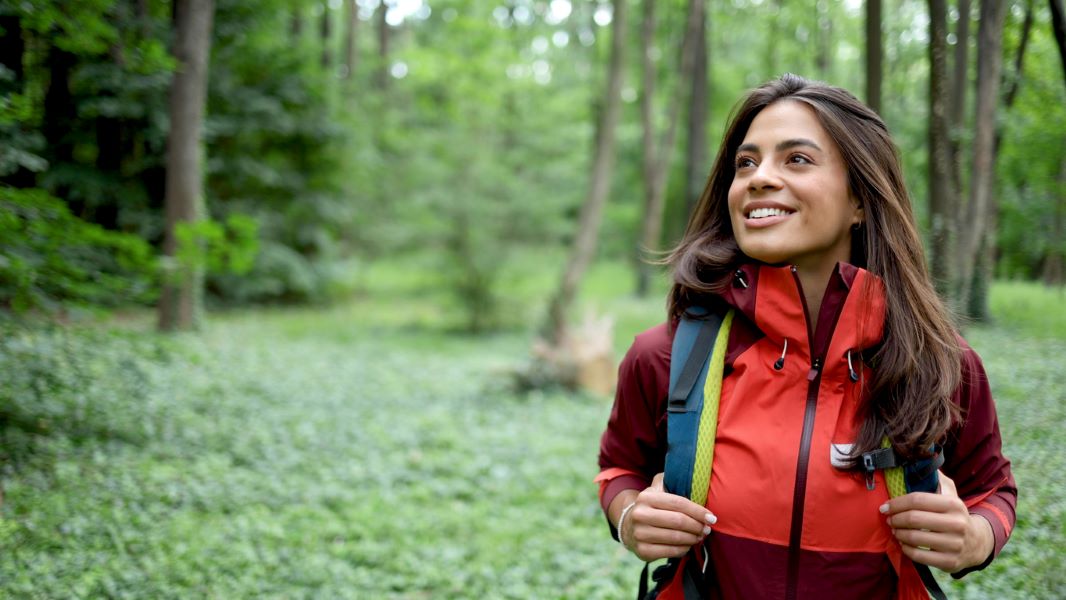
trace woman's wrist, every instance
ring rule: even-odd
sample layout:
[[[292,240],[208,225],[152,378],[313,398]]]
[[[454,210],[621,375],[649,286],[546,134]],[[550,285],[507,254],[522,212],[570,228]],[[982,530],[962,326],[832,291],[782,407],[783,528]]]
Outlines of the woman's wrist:
[[[617,525],[618,537],[619,541],[627,550],[631,550],[631,549],[625,538],[624,527],[625,520],[628,514],[634,507],[636,503],[635,499],[626,505],[622,510]]]

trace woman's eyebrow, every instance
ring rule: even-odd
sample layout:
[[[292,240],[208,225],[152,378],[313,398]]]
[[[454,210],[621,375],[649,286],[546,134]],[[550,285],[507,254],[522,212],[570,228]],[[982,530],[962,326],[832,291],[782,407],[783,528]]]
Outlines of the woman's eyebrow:
[[[807,146],[819,151],[822,151],[821,147],[812,140],[804,138],[796,138],[783,141],[777,144],[776,150],[780,152],[797,146]]]
[[[779,152],[799,146],[807,146],[819,151],[823,151],[821,147],[812,140],[805,138],[796,138],[782,141],[776,145],[775,150]],[[737,152],[745,152],[760,153],[759,146],[753,143],[744,143],[737,147]]]

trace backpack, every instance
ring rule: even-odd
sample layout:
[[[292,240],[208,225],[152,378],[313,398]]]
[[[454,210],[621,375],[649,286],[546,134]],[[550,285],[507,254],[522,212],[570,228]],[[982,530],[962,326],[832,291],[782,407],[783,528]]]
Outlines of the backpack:
[[[735,310],[730,308],[724,315],[693,306],[678,323],[672,345],[667,413],[667,446],[663,482],[665,491],[686,497],[701,505],[706,504],[712,464],[726,349]],[[861,458],[868,489],[872,490],[875,470],[883,470],[891,498],[915,491],[936,492],[938,488],[937,471],[944,461],[942,449],[933,447],[933,457],[917,461],[904,461],[892,448],[889,439],[885,436],[881,449],[864,453]],[[682,582],[686,600],[703,597],[710,554],[704,546],[702,568],[693,560],[688,560]],[[656,597],[660,588],[674,578],[681,559],[671,559],[652,574],[657,587],[647,593],[647,574],[649,565],[644,565],[638,590],[638,600]],[[926,564],[913,563],[930,596],[936,600],[947,600]]]

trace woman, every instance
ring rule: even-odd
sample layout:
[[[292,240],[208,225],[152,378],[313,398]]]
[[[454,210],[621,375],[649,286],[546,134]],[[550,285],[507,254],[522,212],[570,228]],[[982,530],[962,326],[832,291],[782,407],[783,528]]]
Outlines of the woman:
[[[915,564],[935,566],[958,577],[986,566],[1003,547],[1014,523],[1016,489],[1008,461],[1003,457],[995,410],[980,359],[957,334],[930,280],[894,145],[882,120],[845,90],[787,75],[755,89],[736,110],[703,195],[678,246],[668,258],[674,277],[667,323],[638,335],[621,366],[615,404],[601,442],[601,501],[615,536],[641,559],[678,558],[703,562],[702,595],[725,598],[927,598]],[[661,480],[666,446],[666,409],[671,342],[676,324],[689,307],[735,311],[727,345],[713,462],[706,506],[663,491]],[[882,473],[867,482],[856,464],[862,453],[878,449],[887,438],[898,456],[918,461],[943,446],[939,493],[916,492],[890,499]],[[658,583],[664,598],[680,590],[683,568],[675,568]]]

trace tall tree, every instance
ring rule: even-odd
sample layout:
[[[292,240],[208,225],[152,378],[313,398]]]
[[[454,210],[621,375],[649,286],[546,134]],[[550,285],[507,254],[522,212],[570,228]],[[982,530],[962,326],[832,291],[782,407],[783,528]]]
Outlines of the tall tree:
[[[548,319],[544,332],[550,345],[557,346],[566,339],[568,330],[568,313],[576,294],[579,284],[594,256],[603,210],[610,187],[615,157],[615,132],[621,109],[621,94],[626,33],[626,0],[617,0],[613,3],[613,16],[611,26],[611,47],[608,67],[606,88],[596,130],[597,138],[593,153],[592,168],[588,191],[580,211],[578,227],[565,271],[549,304]]]
[[[0,98],[5,98],[22,93],[25,78],[24,59],[26,48],[20,16],[16,14],[0,14],[0,64],[10,73],[9,78],[0,78]],[[0,181],[19,188],[33,187],[36,180],[34,173],[21,164],[8,173],[2,173]],[[10,129],[0,129],[0,133],[25,136],[26,132],[18,125],[12,124]]]
[[[866,5],[865,35],[866,51],[865,55],[866,69],[866,104],[876,112],[880,113],[882,96],[881,90],[883,77],[883,46],[882,23],[882,0],[867,0]]]
[[[929,178],[930,246],[932,275],[941,291],[949,291],[954,278],[953,254],[954,225],[958,203],[958,192],[955,182],[950,137],[950,123],[948,113],[949,98],[946,55],[947,19],[946,0],[929,0],[930,25],[929,58],[930,65],[929,84],[929,125],[928,130]]]
[[[954,51],[951,80],[948,90],[950,100],[947,114],[949,125],[951,164],[953,183],[960,198],[964,195],[963,174],[963,155],[961,141],[963,135],[962,128],[965,121],[969,66],[969,35],[971,20],[971,0],[958,0],[958,19],[956,23]]]
[[[379,89],[386,90],[389,84],[389,64],[390,42],[391,38],[387,15],[389,8],[389,2],[382,0],[381,1],[377,10],[378,40],[378,62],[377,81]]]
[[[165,200],[166,226],[164,254],[174,260],[179,250],[178,228],[180,224],[198,222],[204,213],[201,137],[207,91],[208,59],[210,52],[215,0],[175,0],[175,33],[173,53],[178,65],[171,86],[169,106],[170,126],[167,147],[166,195]],[[199,326],[203,295],[203,268],[196,265],[181,265],[176,276],[165,277],[159,304],[159,327],[163,330],[193,329]]]
[[[328,0],[322,4],[323,11],[320,23],[321,64],[324,69],[328,69],[331,65],[333,61],[333,55],[331,42],[332,34],[332,16]]]
[[[344,79],[351,79],[354,75],[357,64],[358,57],[357,52],[357,39],[359,22],[358,11],[356,0],[345,0],[346,12],[345,51],[344,56],[345,60]]]
[[[1059,52],[1064,74],[1064,81],[1066,81],[1066,12],[1064,9],[1062,0],[1049,0],[1049,4],[1054,35]]]
[[[708,173],[707,121],[708,117],[708,74],[707,17],[705,7],[701,1],[700,13],[697,17],[696,29],[694,39],[691,87],[689,98],[688,116],[685,191],[685,216],[686,220],[694,208],[702,192]]]
[[[1002,35],[1007,6],[998,0],[981,0],[978,36],[978,64],[973,159],[969,200],[959,238],[959,291],[959,306],[968,310],[972,316],[981,317],[985,311],[974,311],[969,302],[974,288],[975,266],[978,262],[983,243],[990,243],[991,227],[996,209],[994,190],[996,111],[999,100],[1002,65]]]
[[[657,136],[654,117],[655,80],[657,76],[654,59],[654,35],[656,27],[655,0],[645,0],[643,4],[642,39],[643,90],[641,97],[641,115],[643,135],[643,177],[645,198],[640,242],[637,259],[637,295],[643,297],[648,293],[653,267],[643,259],[644,252],[657,248],[661,237],[667,178],[675,141],[683,93],[671,93],[666,115],[665,129],[660,140],[656,140]],[[690,0],[681,50],[679,86],[682,81],[691,80],[692,72],[694,39],[703,13],[703,0]]]

